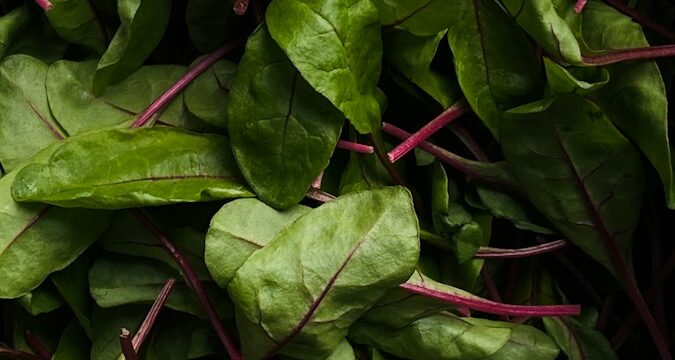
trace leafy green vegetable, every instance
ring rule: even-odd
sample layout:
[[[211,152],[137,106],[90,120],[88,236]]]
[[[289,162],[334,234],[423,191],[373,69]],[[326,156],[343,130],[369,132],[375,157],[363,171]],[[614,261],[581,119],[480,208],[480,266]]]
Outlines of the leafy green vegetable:
[[[27,24],[29,19],[28,16],[28,11],[26,7],[21,6],[0,17],[0,58],[2,58],[13,39],[16,38]]]
[[[53,7],[50,11],[46,12],[47,17],[53,29],[62,37],[70,42],[87,46],[100,54],[104,52],[107,46],[107,37],[104,27],[89,0],[52,0]]]
[[[555,341],[565,353],[570,360],[595,359],[618,359],[606,338],[599,332],[592,328],[586,326],[574,318],[556,317],[545,317],[543,321],[547,332]]]
[[[418,36],[426,36],[433,35],[447,28],[456,20],[455,15],[462,12],[468,1],[405,0],[374,0],[373,2],[378,8],[380,15],[381,23],[386,26],[395,26],[406,30]]]
[[[48,313],[60,308],[63,304],[63,300],[54,289],[44,285],[39,287],[18,299],[18,301],[25,310],[34,316],[44,313]]]
[[[218,127],[225,127],[227,123],[227,107],[225,107],[237,67],[234,63],[222,60],[213,65],[207,72],[196,79],[186,88],[184,96],[184,102],[187,109],[196,116],[211,125]]]
[[[213,51],[225,41],[226,31],[233,19],[233,15],[229,8],[231,3],[229,1],[215,0],[202,1],[194,0],[188,0],[185,15],[189,37],[198,49],[205,52]]]
[[[52,359],[55,360],[85,360],[89,359],[89,341],[86,334],[79,323],[76,321],[72,321],[64,331]]]

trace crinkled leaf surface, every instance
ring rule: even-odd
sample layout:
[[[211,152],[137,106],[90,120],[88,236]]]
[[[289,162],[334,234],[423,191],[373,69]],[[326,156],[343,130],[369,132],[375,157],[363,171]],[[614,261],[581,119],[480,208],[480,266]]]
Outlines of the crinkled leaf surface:
[[[464,7],[458,12],[463,16],[456,22],[452,23],[448,30],[448,40],[454,56],[455,68],[460,86],[470,106],[497,139],[499,139],[499,124],[502,112],[516,106],[535,100],[541,89],[540,63],[533,47],[525,35],[494,0],[462,0]]]
[[[28,23],[29,19],[27,7],[19,6],[8,13],[0,17],[0,59],[4,57],[5,52],[14,38],[16,38]]]
[[[222,199],[253,196],[243,183],[229,151],[229,143],[226,138],[215,135],[200,135],[173,128],[149,128],[145,129],[115,129],[95,132],[67,139],[58,147],[45,163],[32,163],[21,170],[17,175],[12,188],[13,197],[20,201],[38,201],[66,207],[83,207],[113,209],[184,202],[207,201]]]
[[[213,65],[203,74],[198,77],[185,89],[184,98],[184,102],[187,109],[193,114],[202,120],[213,126],[225,128],[227,120],[227,103],[228,97],[234,76],[237,70],[237,65],[227,60],[220,60]],[[201,58],[194,61],[193,65],[199,62]]]
[[[297,205],[284,210],[277,210],[256,199],[237,199],[223,206],[213,217],[205,240],[205,261],[208,268],[215,281],[223,288],[227,288],[239,267],[244,264],[251,254],[269,244],[281,230],[309,211],[311,209],[301,205]]]
[[[368,0],[274,0],[266,11],[266,19],[270,34],[288,56],[305,80],[315,89],[341,110],[360,133],[369,133],[380,127],[380,109],[376,87],[380,74],[382,54],[382,45],[377,8]]]
[[[232,143],[233,152],[243,174],[252,188],[262,200],[276,208],[288,208],[303,199],[312,182],[326,167],[336,145],[344,122],[343,115],[309,85],[273,41],[263,26],[249,40],[244,57],[241,62],[234,81],[228,103],[228,128]]]
[[[404,281],[413,271],[419,254],[418,225],[409,191],[399,187],[391,187],[383,189],[357,192],[342,196],[309,212],[284,229],[268,246],[254,253],[237,272],[228,289],[236,307],[237,324],[240,331],[244,356],[250,359],[260,359],[280,351],[285,355],[305,359],[321,359],[329,355],[347,333],[349,326],[382,296],[389,289]]]
[[[52,28],[63,38],[70,42],[87,46],[99,54],[103,53],[107,46],[107,40],[104,27],[95,11],[90,0],[55,0],[51,2],[53,6],[46,14]]]
[[[504,153],[534,204],[569,240],[612,271],[615,270],[609,255],[607,246],[614,246],[629,265],[631,257],[631,239],[640,214],[644,182],[639,153],[627,139],[623,137],[596,105],[582,97],[574,95],[567,95],[545,102],[536,103],[510,111],[502,127],[504,138],[502,142]]]
[[[591,327],[586,326],[578,320],[570,317],[544,317],[543,320],[546,331],[554,340],[570,360],[586,360],[590,359],[607,360],[613,360],[618,359],[609,342],[600,332]]]
[[[100,95],[106,86],[119,82],[135,71],[151,53],[162,38],[169,21],[171,2],[167,0],[118,0],[118,11],[121,23],[105,52],[99,60],[93,82],[93,92]]]

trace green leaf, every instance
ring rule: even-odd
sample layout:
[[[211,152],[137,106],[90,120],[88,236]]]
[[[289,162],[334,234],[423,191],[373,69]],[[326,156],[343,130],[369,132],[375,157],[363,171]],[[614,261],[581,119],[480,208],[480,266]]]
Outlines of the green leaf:
[[[602,333],[590,327],[586,326],[576,319],[569,317],[544,317],[543,320],[546,331],[554,340],[567,356],[571,360],[585,360],[589,359],[608,360],[613,360],[618,359],[609,342]]]
[[[47,63],[51,63],[60,59],[63,57],[67,47],[67,42],[58,36],[48,22],[43,10],[36,6],[27,6],[29,17],[28,23],[18,35],[13,40],[5,51],[5,55],[19,54],[31,56]]]
[[[51,287],[48,287],[49,283],[46,283],[41,286],[26,294],[19,298],[18,301],[23,308],[33,316],[54,311],[59,308],[64,304],[63,300],[59,295],[57,291]]]
[[[53,355],[52,360],[89,360],[90,350],[90,344],[87,335],[81,326],[77,321],[72,321],[65,330]]]
[[[264,247],[272,241],[281,230],[309,211],[311,209],[301,205],[297,205],[282,211],[273,209],[257,199],[239,199],[224,205],[213,217],[205,240],[205,258],[206,264],[215,281],[223,288],[227,287],[237,271],[254,252]]]
[[[536,1],[520,0],[501,0],[504,5],[518,23],[537,43],[541,47],[554,56],[572,64],[582,64],[582,59],[580,45],[574,35],[573,31],[564,19],[565,14],[559,14],[556,10],[556,6],[559,1],[553,0],[540,0]]]
[[[457,14],[461,14],[462,10],[465,5],[465,0],[458,1],[438,0],[373,0],[373,2],[378,8],[382,25],[387,26],[395,26],[399,28],[404,29],[418,36],[427,36],[434,35],[440,31],[445,30],[455,22],[457,18]]]
[[[49,351],[53,352],[56,348],[60,337],[64,329],[68,324],[70,320],[57,312],[33,316],[27,313],[24,309],[14,302],[4,305],[6,311],[3,315],[3,325],[7,325],[4,330],[6,330],[6,339],[10,341],[15,349],[23,352],[34,353],[27,341],[25,337],[26,331],[30,331],[44,346]]]
[[[540,92],[541,86],[540,62],[530,42],[518,27],[501,8],[495,0],[464,0],[466,7],[461,11],[462,17],[448,29],[448,39],[454,58],[456,73],[461,88],[470,106],[496,138],[499,139],[499,125],[502,112],[514,107],[536,99]]]
[[[226,60],[220,60],[213,65],[203,74],[198,77],[185,89],[184,98],[184,102],[187,109],[193,114],[210,125],[223,128],[227,125],[227,104],[228,96],[234,76],[237,70],[237,65]],[[193,65],[197,64],[202,58],[193,61]]]
[[[189,37],[198,49],[205,53],[212,52],[224,43],[227,32],[228,26],[233,19],[233,12],[231,8],[232,1],[220,0],[188,0],[185,15]]]
[[[296,204],[304,198],[313,180],[326,168],[339,138],[344,121],[342,114],[306,82],[270,37],[262,26],[249,40],[245,54],[239,66],[232,88],[228,103],[228,130],[232,140],[233,152],[243,174],[252,188],[263,201],[276,208],[285,208]]]
[[[344,338],[334,350],[332,354],[325,358],[325,360],[357,360],[353,349],[349,342]]]
[[[603,68],[573,68],[567,69],[555,63],[548,58],[544,58],[545,69],[548,82],[547,84],[550,92],[554,95],[572,93],[580,95],[588,95],[600,89],[609,83],[610,79],[609,72]]]
[[[402,75],[427,93],[444,108],[448,108],[459,99],[460,94],[455,84],[456,80],[449,75],[441,74],[431,69],[430,67],[441,41],[447,32],[443,30],[434,35],[419,37],[405,31],[397,31],[384,35],[384,59]]]
[[[92,338],[92,328],[91,319],[92,301],[89,289],[88,273],[93,263],[93,257],[88,251],[78,257],[74,262],[64,269],[51,275],[51,279],[61,296],[69,306],[77,319],[89,338]]]
[[[6,171],[10,171],[45,147],[52,143],[57,139],[67,136],[64,130],[51,114],[47,100],[45,89],[45,82],[48,66],[40,60],[24,55],[15,55],[4,59],[0,65],[0,161]]]
[[[668,104],[662,77],[655,61],[639,61],[612,65],[607,67],[610,74],[611,81],[594,95],[594,99],[620,131],[640,149],[658,172],[664,185],[667,203],[670,208],[675,208],[675,181],[671,164],[671,156],[667,134],[668,126],[667,118]],[[608,50],[649,46],[640,26],[611,7],[596,1],[590,1],[580,16],[569,21],[575,21],[574,29],[585,47],[585,54],[596,54]]]
[[[168,24],[171,6],[171,2],[167,0],[118,0],[118,11],[121,23],[116,33],[98,63],[97,69],[93,82],[93,88],[94,94],[101,94],[106,86],[119,82],[135,71],[149,56],[161,39]]]
[[[393,185],[391,178],[384,167],[375,154],[363,154],[355,152],[351,152],[346,168],[344,170],[340,179],[339,194],[341,195],[356,191],[375,189]]]
[[[309,0],[274,0],[267,9],[266,19],[270,34],[288,56],[305,80],[339,109],[360,133],[369,133],[380,127],[380,110],[376,86],[380,75],[382,54],[382,45],[377,8],[368,0],[333,0],[329,1]]]
[[[89,273],[90,291],[98,306],[106,308],[132,304],[152,304],[155,300],[169,278],[175,278],[177,282],[167,301],[166,306],[172,309],[204,317],[201,306],[191,289],[182,280],[179,274],[166,265],[159,262],[140,258],[115,256],[105,256],[97,259]],[[231,304],[224,291],[220,289],[211,282],[203,282],[208,294],[221,318],[232,317],[232,309]]]
[[[226,138],[214,135],[199,135],[172,128],[147,128],[143,129],[113,129],[76,136],[63,141],[45,163],[32,163],[21,170],[17,175],[12,188],[12,195],[19,201],[38,201],[66,207],[84,207],[106,209],[114,209],[185,202],[208,201],[231,198],[252,196],[243,183],[228,149],[229,145]]]
[[[90,356],[90,360],[117,360],[121,357],[123,359],[119,339],[119,333],[121,328],[127,328],[134,332],[138,328],[145,317],[148,310],[148,306],[122,306],[124,307],[111,308],[107,309],[95,308],[92,315],[93,333],[94,334]]]
[[[107,41],[104,27],[89,0],[51,0],[53,7],[45,13],[53,29],[63,38],[73,43],[84,45],[101,54],[105,51],[107,45]]]
[[[615,271],[607,246],[615,246],[618,253],[630,264],[632,235],[640,214],[644,182],[639,154],[629,141],[624,138],[595,104],[579,96],[567,95],[555,99],[548,103],[536,103],[512,110],[502,125],[504,137],[502,142],[504,153],[534,204],[568,239],[609,269]]]
[[[23,6],[19,6],[8,13],[0,17],[0,59],[3,58],[6,51],[10,44],[21,32],[25,28],[29,21],[29,17],[27,8]]]
[[[220,344],[214,344],[214,342],[207,338],[207,325],[199,322],[194,318],[179,316],[172,316],[170,323],[159,330],[146,354],[146,360],[183,360],[199,358],[209,355],[214,355],[219,353],[219,348]]]
[[[251,359],[260,359],[281,351],[282,354],[301,359],[322,359],[329,355],[347,333],[348,328],[389,289],[403,282],[412,272],[417,261],[419,250],[419,230],[409,191],[399,186],[377,190],[356,192],[340,197],[313,210],[286,227],[268,246],[254,253],[238,271],[229,286],[229,292],[236,306],[237,323],[240,333],[244,357]]]
[[[530,326],[473,318],[462,318],[447,314],[437,314],[422,318],[399,328],[371,322],[359,321],[350,328],[350,338],[358,343],[373,346],[400,357],[416,360],[436,359],[443,360],[468,360],[475,359],[504,360],[519,359],[530,360],[555,359],[558,354],[558,349],[550,338],[540,331]]]

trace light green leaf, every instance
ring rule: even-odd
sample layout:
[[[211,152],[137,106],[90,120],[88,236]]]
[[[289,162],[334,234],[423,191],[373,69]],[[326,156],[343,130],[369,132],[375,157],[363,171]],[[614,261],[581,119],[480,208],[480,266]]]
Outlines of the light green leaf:
[[[96,73],[93,82],[93,88],[94,94],[101,94],[108,85],[119,82],[135,71],[148,57],[162,38],[169,21],[171,2],[167,0],[118,0],[118,11],[121,23],[108,48],[99,60]]]
[[[555,341],[567,356],[571,360],[586,360],[590,359],[605,360],[614,360],[618,359],[609,342],[602,333],[592,328],[584,325],[576,319],[569,317],[544,317],[543,320],[546,331]]]
[[[348,328],[389,289],[404,281],[414,270],[419,251],[419,231],[411,197],[408,191],[400,187],[392,187],[377,190],[357,192],[342,196],[311,211],[288,226],[266,247],[254,253],[237,272],[228,289],[236,307],[237,324],[241,334],[243,355],[249,359],[261,359],[277,352],[300,359],[322,359],[329,355],[347,333]]]
[[[16,38],[26,26],[29,21],[28,9],[24,6],[19,6],[8,13],[0,17],[0,59],[3,57],[12,40]]]
[[[608,84],[610,80],[609,72],[603,68],[573,68],[567,69],[555,63],[548,58],[544,58],[545,69],[548,82],[547,86],[552,95],[565,94],[572,93],[580,95],[587,95],[592,93]]]
[[[270,34],[285,52],[307,82],[340,109],[360,133],[369,133],[379,128],[381,112],[376,87],[380,75],[382,54],[382,45],[377,8],[368,0],[274,0],[266,11],[266,19]]]
[[[220,60],[213,65],[203,74],[198,77],[185,89],[184,98],[184,102],[187,109],[193,114],[210,125],[223,128],[227,125],[227,104],[228,96],[234,76],[237,71],[237,65],[227,60]],[[193,62],[193,66],[199,62],[201,57]]]
[[[229,145],[226,138],[214,135],[199,135],[172,128],[147,128],[143,129],[115,129],[95,132],[69,138],[61,143],[45,163],[32,163],[21,170],[17,175],[12,188],[12,195],[19,201],[38,201],[66,207],[85,207],[107,209],[115,209],[186,202],[207,201],[252,196],[241,180],[240,175],[228,150]]]
[[[87,46],[100,54],[104,52],[107,45],[107,41],[103,23],[100,20],[89,0],[51,0],[53,7],[45,13],[53,29],[63,38],[70,42]]]
[[[249,40],[244,57],[240,63],[228,103],[228,130],[231,137],[233,152],[243,174],[258,197],[275,208],[285,208],[296,204],[304,198],[312,182],[327,166],[340,135],[344,120],[343,115],[319,94],[310,87],[270,37],[265,28],[261,27]]]
[[[223,206],[213,217],[205,240],[205,258],[206,264],[214,280],[223,288],[227,287],[237,271],[254,252],[264,247],[272,241],[281,230],[309,211],[311,209],[301,205],[297,205],[282,211],[273,209],[257,199],[238,199]]]

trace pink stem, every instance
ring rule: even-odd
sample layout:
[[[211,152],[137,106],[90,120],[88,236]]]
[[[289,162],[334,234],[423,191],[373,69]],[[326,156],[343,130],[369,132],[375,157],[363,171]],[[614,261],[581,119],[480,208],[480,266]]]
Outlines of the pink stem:
[[[367,154],[372,154],[374,151],[373,147],[368,145],[360,144],[355,142],[343,140],[339,140],[337,144],[337,147],[343,149],[357,152]]]
[[[312,183],[310,187],[318,190],[320,190],[324,173],[322,171]]]
[[[603,0],[607,3],[622,13],[632,18],[636,22],[644,26],[661,35],[670,39],[675,39],[675,35],[672,31],[665,27],[661,25],[656,23],[650,19],[644,16],[634,9],[631,8],[622,2],[618,0]]]
[[[575,5],[574,7],[574,11],[576,14],[580,14],[583,10],[586,5],[587,1],[588,0],[577,0]]]
[[[134,349],[132,342],[130,338],[130,331],[123,327],[120,331],[119,339],[122,352],[123,356],[124,356],[125,360],[139,360],[138,355]]]
[[[245,15],[248,9],[249,5],[249,0],[236,0],[236,1],[233,7],[233,10],[236,15],[241,16]]]
[[[143,343],[150,331],[163,307],[164,307],[172,290],[175,285],[176,279],[171,278],[166,281],[165,285],[154,302],[152,306],[134,337],[132,342],[134,351],[138,352]]]
[[[615,50],[603,55],[585,56],[583,58],[584,64],[589,65],[599,66],[634,60],[646,60],[658,58],[675,56],[675,45],[660,45],[658,46],[644,47],[638,48]]]
[[[16,360],[42,360],[42,358],[32,354],[1,346],[0,347],[0,357],[5,357]]]
[[[35,0],[35,1],[45,12],[50,10],[53,8],[53,4],[48,0]]]
[[[323,203],[328,202],[335,199],[335,196],[332,195],[319,189],[314,188],[310,188],[305,196],[311,199],[316,200]]]
[[[36,336],[29,331],[24,332],[24,338],[26,342],[36,355],[44,360],[51,360],[52,355],[41,342]]]
[[[579,316],[581,310],[580,305],[548,305],[542,306],[520,305],[505,304],[480,298],[466,297],[441,291],[410,283],[405,283],[398,286],[408,292],[455,305],[465,306],[471,309],[487,313],[498,315],[521,316]]]
[[[203,73],[222,57],[224,56],[241,42],[241,39],[234,39],[205,57],[195,66],[187,71],[183,76],[152,103],[136,117],[132,124],[131,128],[137,128],[143,126],[151,119],[188,85],[195,79]]]
[[[464,99],[458,101],[447,109],[442,113],[415,133],[410,136],[387,154],[392,163],[395,162],[405,155],[433,134],[456,119],[470,110],[470,108]]]
[[[568,245],[567,241],[562,239],[538,245],[524,248],[514,249],[508,249],[485,247],[481,247],[474,256],[475,258],[490,259],[513,259],[534,256],[551,252],[562,248]]]

